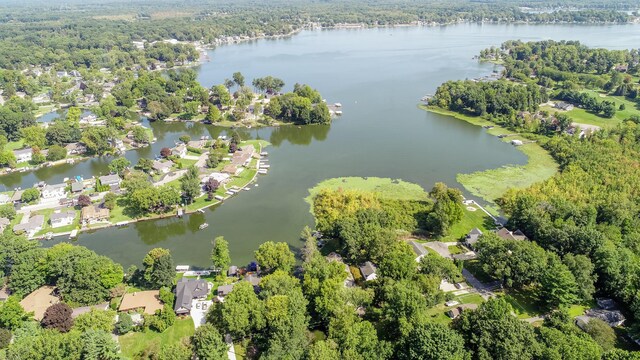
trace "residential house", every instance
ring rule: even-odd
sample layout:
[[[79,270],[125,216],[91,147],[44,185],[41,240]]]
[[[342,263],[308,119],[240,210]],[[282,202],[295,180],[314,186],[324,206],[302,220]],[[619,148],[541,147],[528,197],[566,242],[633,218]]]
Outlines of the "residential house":
[[[20,304],[25,311],[33,313],[33,318],[38,321],[42,320],[46,309],[60,301],[56,294],[56,289],[52,286],[45,285],[35,290],[29,294],[20,301]]]
[[[101,208],[95,205],[90,205],[82,208],[81,215],[82,224],[87,225],[94,224],[98,222],[102,222],[109,221],[110,213],[109,209],[105,208]]]
[[[4,194],[0,194],[0,205],[3,205],[11,201],[11,197],[8,195]]]
[[[566,102],[558,102],[553,106],[556,108],[564,111],[568,111],[573,110],[574,106],[574,105],[571,104]]]
[[[75,308],[72,309],[71,317],[74,319],[78,317],[78,316],[89,312],[94,309],[97,310],[104,311],[108,309],[109,307],[109,302],[105,302],[100,304],[81,307]]]
[[[519,229],[514,232],[509,231],[508,229],[503,227],[495,233],[501,238],[507,240],[528,240],[528,239]]]
[[[226,296],[233,290],[234,284],[230,284],[228,285],[223,285],[218,287],[217,290],[217,296],[221,298]]]
[[[113,190],[114,187],[118,187],[120,185],[121,181],[120,177],[116,174],[110,174],[112,175],[100,176],[99,179],[101,184],[110,186]]]
[[[83,191],[84,189],[84,183],[80,181],[76,181],[71,184],[71,192],[74,193],[79,193]]]
[[[25,233],[28,237],[32,237],[39,231],[43,229],[44,223],[44,215],[36,215],[29,218],[27,222],[22,223],[18,224],[13,227],[13,231],[16,233]]]
[[[184,158],[187,154],[187,148],[185,144],[180,144],[172,149],[171,151],[171,155],[180,158]]]
[[[192,303],[194,299],[206,299],[210,292],[211,288],[208,282],[202,279],[194,280],[196,279],[188,279],[183,277],[177,283],[175,292],[176,296],[174,308],[176,314],[178,315],[189,314],[191,309]]]
[[[28,162],[32,160],[33,152],[32,148],[25,148],[27,149],[14,150],[13,153],[16,159],[16,163]]]
[[[58,199],[66,197],[66,186],[68,186],[64,183],[58,183],[60,184],[47,185],[42,189],[41,194],[43,199]]]
[[[78,142],[74,142],[76,143],[70,143],[64,146],[67,151],[67,155],[69,156],[74,155],[78,155],[86,153],[87,149],[84,145]]]
[[[479,238],[484,234],[481,230],[477,228],[473,228],[466,236],[463,243],[465,245],[471,249],[475,249],[475,245],[479,240]]]
[[[225,183],[230,180],[230,175],[226,173],[216,172],[215,172],[211,174],[203,177],[202,182],[203,184],[207,182],[209,179],[213,179],[217,181],[221,184]]]
[[[457,318],[463,311],[468,310],[475,310],[479,307],[478,306],[477,304],[463,304],[461,305],[448,311],[447,313],[450,318],[453,319]]]
[[[122,139],[112,138],[114,139],[109,140],[110,145],[120,152],[122,152],[126,151],[126,148]]]
[[[0,217],[0,233],[3,233],[6,228],[10,223],[10,220],[7,218],[2,217],[1,219]]]
[[[252,286],[254,290],[255,293],[259,293],[261,289],[260,290],[261,277],[258,276],[254,274],[248,274],[245,278],[244,280],[249,282]]]
[[[239,174],[242,170],[242,168],[238,167],[237,166],[232,164],[227,164],[229,165],[224,166],[222,170],[222,173],[225,173],[234,176]]]
[[[238,167],[243,166],[248,166],[252,157],[255,152],[255,148],[251,145],[247,145],[242,147],[232,155],[231,164]]]
[[[416,256],[415,261],[419,263],[421,259],[428,254],[428,250],[421,244],[413,240],[409,242]]]
[[[125,312],[137,310],[141,310],[148,315],[154,315],[157,310],[163,310],[163,304],[159,297],[159,290],[150,290],[148,291],[143,291],[124,294],[118,310],[121,312]]]
[[[227,272],[227,276],[233,277],[238,275],[238,267],[234,265],[230,266]]]
[[[204,140],[192,140],[194,141],[190,141],[187,143],[187,147],[195,148],[198,149],[202,149],[205,147],[206,141]]]
[[[22,194],[24,193],[24,190],[16,190],[11,197],[10,201],[15,204],[20,203],[21,201]]]
[[[600,298],[596,299],[597,306],[601,308],[601,309],[610,310],[617,310],[618,308],[617,304],[616,303],[613,299],[605,298]]]
[[[76,212],[72,210],[66,210],[68,211],[63,211],[56,213],[51,214],[50,219],[51,227],[54,228],[71,225],[76,217]]]
[[[152,167],[154,171],[155,171],[159,174],[165,174],[169,173],[169,172],[173,166],[174,163],[170,161],[160,161],[155,160],[153,163]]]
[[[371,281],[377,279],[376,268],[370,261],[367,261],[359,268],[362,275],[366,282],[367,281]]]
[[[594,309],[590,309],[585,312],[586,316],[593,318],[597,318],[607,323],[609,326],[614,327],[622,326],[626,319],[624,315],[618,310]]]

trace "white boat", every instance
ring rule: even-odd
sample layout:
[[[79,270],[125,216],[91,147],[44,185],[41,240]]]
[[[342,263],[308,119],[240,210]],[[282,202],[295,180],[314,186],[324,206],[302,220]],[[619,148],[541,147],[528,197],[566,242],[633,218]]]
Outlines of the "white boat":
[[[197,211],[200,213],[204,214],[205,213],[204,209],[198,209]]]
[[[201,230],[202,230],[208,227],[209,225],[208,223],[204,223],[200,225],[199,228]]]
[[[70,238],[74,238],[76,237],[78,232],[77,229],[75,229],[71,231],[69,238],[72,239]]]
[[[51,232],[47,232],[45,235],[45,239],[47,240],[51,240],[53,236],[53,233]]]

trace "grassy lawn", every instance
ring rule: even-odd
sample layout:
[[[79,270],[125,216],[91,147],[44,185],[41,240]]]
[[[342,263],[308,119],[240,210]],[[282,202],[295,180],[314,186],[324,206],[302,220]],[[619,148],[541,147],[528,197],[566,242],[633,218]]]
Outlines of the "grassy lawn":
[[[121,346],[122,352],[127,358],[135,359],[141,352],[150,347],[160,349],[162,345],[169,345],[179,343],[184,338],[193,335],[195,331],[192,319],[190,317],[185,319],[176,319],[175,324],[163,332],[159,333],[152,331],[136,332],[127,334],[119,337],[119,341]]]
[[[438,238],[437,241],[450,242],[458,241],[464,238],[469,231],[474,228],[478,228],[484,232],[486,232],[496,227],[495,226],[493,220],[484,212],[478,209],[475,211],[470,211],[466,208],[461,221],[453,225],[450,230],[448,235]]]
[[[49,221],[51,216],[54,212],[54,209],[42,209],[44,210],[39,210],[33,213],[34,214],[44,215],[45,222],[42,230],[36,233],[35,236],[40,236],[44,235],[49,232],[56,233],[60,233],[69,232],[80,227],[80,211],[73,209],[76,213],[75,219],[71,225],[56,228],[52,228]],[[70,209],[63,209],[64,212]]]
[[[549,106],[543,106],[539,109],[545,110],[552,114],[555,112],[564,113],[571,117],[575,122],[584,124],[600,126],[601,127],[613,127],[634,115],[640,115],[640,110],[635,102],[627,99],[626,97],[609,95],[605,93],[592,90],[585,90],[584,92],[595,96],[599,102],[604,101],[613,101],[616,105],[616,114],[610,119],[577,107],[569,111],[564,112]],[[618,108],[621,104],[625,104],[625,110],[618,110]]]
[[[197,162],[197,160],[183,159],[180,159],[176,160],[176,163],[179,164],[179,168],[186,169],[193,165]]]
[[[448,307],[443,304],[439,304],[427,310],[427,316],[430,322],[448,325],[452,320],[447,314],[448,311],[455,307]],[[461,304],[475,304],[479,305],[483,303],[484,299],[476,293],[468,293],[456,297],[453,299]]]
[[[493,278],[483,270],[479,260],[468,260],[464,262],[464,268],[468,270],[472,274],[480,281],[484,283],[495,281],[496,279]]]
[[[315,195],[323,189],[331,189],[335,190],[340,189],[358,190],[374,192],[378,193],[381,197],[386,198],[404,200],[426,200],[428,195],[422,187],[416,184],[394,179],[373,177],[364,178],[360,177],[342,177],[324,180],[309,190],[310,195],[305,200],[310,203]]]
[[[448,246],[448,249],[449,251],[452,255],[459,254],[463,253],[463,251],[461,247],[457,245],[451,245],[453,246]]]
[[[549,154],[537,143],[530,143],[516,148],[528,157],[528,163],[524,165],[506,165],[497,169],[491,169],[468,174],[458,174],[457,179],[470,193],[494,204],[496,200],[506,193],[510,189],[526,189],[535,183],[546,180],[555,174],[558,170],[557,164]],[[495,126],[486,132],[496,136],[513,132],[479,117],[465,115],[438,108],[422,106],[423,109],[446,116],[451,116],[478,126]],[[516,139],[528,141],[520,136],[511,136],[500,139],[506,142]],[[495,209],[489,207],[493,213]]]
[[[538,298],[535,295],[533,290],[526,289],[517,291],[515,290],[510,290],[504,294],[505,300],[512,306],[515,313],[518,318],[523,319],[529,318],[541,315],[542,313],[537,305]]]
[[[5,145],[5,150],[15,150],[20,149],[22,148],[24,144],[24,140],[22,138],[21,140],[8,142],[6,146]]]

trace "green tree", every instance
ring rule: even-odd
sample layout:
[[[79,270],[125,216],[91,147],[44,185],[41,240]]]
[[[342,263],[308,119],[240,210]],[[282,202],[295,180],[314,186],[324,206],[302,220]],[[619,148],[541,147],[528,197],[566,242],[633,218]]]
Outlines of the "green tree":
[[[123,157],[118,157],[114,159],[113,159],[109,165],[109,170],[113,173],[120,175],[118,176],[122,176],[124,175],[124,171],[131,165],[131,163],[127,158]]]
[[[21,326],[24,322],[30,320],[31,314],[26,313],[20,304],[18,297],[14,296],[10,296],[7,300],[0,304],[0,327],[5,329],[14,330]]]
[[[499,359],[528,359],[537,358],[541,353],[542,349],[535,336],[533,328],[530,324],[524,322],[511,315],[513,309],[503,298],[489,300],[474,311],[465,311],[452,322],[452,328],[462,335],[465,340],[466,348],[471,351],[474,359],[482,360]]]
[[[259,300],[255,294],[253,286],[247,281],[241,281],[235,285],[233,291],[226,297],[224,302],[219,305],[219,313],[217,317],[221,324],[222,329],[235,337],[244,337],[261,330],[265,326],[264,309],[263,303]]]
[[[263,269],[270,271],[274,271],[279,269],[288,272],[290,271],[295,263],[295,258],[293,253],[291,252],[287,243],[283,242],[276,243],[271,241],[269,241],[260,245],[254,254],[257,261]]]
[[[239,87],[243,87],[245,84],[245,78],[242,74],[241,72],[234,72],[232,78],[234,83]]]
[[[339,349],[338,351],[337,346],[334,341],[328,340],[320,340],[310,345],[307,357],[310,360],[337,360],[341,359]]]
[[[65,148],[59,145],[52,145],[49,149],[46,159],[49,161],[57,161],[66,158],[67,154],[67,152]]]
[[[65,119],[65,120],[70,123],[79,123],[82,112],[80,108],[73,106],[68,109]]]
[[[12,334],[10,330],[2,328],[0,328],[0,350],[6,348],[10,343],[13,335]]]
[[[116,312],[112,310],[100,310],[92,308],[89,312],[78,315],[74,320],[74,329],[75,329],[81,332],[86,332],[89,330],[99,330],[110,333],[114,330]]]
[[[471,360],[470,354],[465,348],[464,340],[460,334],[444,325],[432,323],[427,323],[418,326],[398,343],[396,351],[396,358],[403,360],[438,360],[442,359],[453,360]]]
[[[542,274],[540,280],[540,297],[545,305],[550,308],[556,308],[570,305],[575,303],[579,300],[575,293],[579,290],[575,278],[567,266],[562,263],[556,256],[550,256],[548,266]]]
[[[198,171],[193,165],[187,171],[185,175],[180,179],[181,187],[185,201],[189,204],[191,203],[200,195],[201,189]]]
[[[5,218],[12,220],[16,217],[17,213],[13,205],[9,204],[5,205],[0,205],[0,217]]]
[[[446,280],[453,283],[462,275],[460,269],[455,265],[453,261],[449,260],[431,252],[428,252],[420,261],[420,272],[424,274],[437,276],[438,278]]]
[[[140,126],[135,126],[132,130],[132,132],[133,140],[139,143],[145,144],[150,142],[150,136],[146,129],[144,127]]]
[[[192,352],[190,348],[181,343],[177,344],[166,344],[162,346],[159,355],[159,360],[192,360]]]
[[[38,189],[34,188],[30,188],[25,190],[21,196],[21,201],[24,203],[34,204],[40,197],[40,192]]]
[[[222,272],[230,266],[231,260],[228,246],[228,242],[221,235],[220,237],[215,238],[211,255],[211,259],[214,268]]]
[[[585,326],[585,332],[590,335],[593,339],[597,343],[606,351],[612,350],[614,348],[616,341],[616,336],[614,331],[608,324],[603,321],[599,319],[590,319],[588,323]]]
[[[149,288],[159,288],[163,286],[171,287],[173,285],[175,270],[172,257],[169,250],[161,248],[154,248],[143,258],[144,272],[144,278]]]
[[[47,308],[45,312],[41,321],[42,327],[50,329],[55,329],[61,332],[66,332],[70,331],[73,325],[72,313],[72,309],[68,305],[64,303],[58,303],[52,305]]]
[[[340,351],[342,359],[361,359],[368,360],[385,359],[391,357],[391,349],[390,344],[385,341],[379,339],[376,329],[373,324],[368,321],[359,319],[351,307],[345,306],[333,316],[330,321],[328,331],[328,337],[337,344]]]
[[[148,174],[149,173],[153,170],[153,160],[146,158],[140,158],[135,166],[136,169]]]
[[[381,276],[387,277],[395,280],[412,279],[416,272],[415,254],[407,243],[401,242],[397,242],[384,258],[379,262],[379,272]]]
[[[195,356],[200,359],[213,360],[223,360],[227,359],[227,347],[222,336],[216,328],[209,324],[204,324],[197,329],[191,340]]]
[[[103,203],[106,208],[110,210],[112,210],[115,208],[118,196],[115,193],[109,192],[104,196],[103,201]]]
[[[595,283],[598,275],[594,274],[595,267],[589,258],[584,255],[580,255],[566,254],[563,259],[563,261],[572,273],[576,281],[578,288],[577,294],[580,299],[585,302],[591,301],[595,292]]]
[[[209,122],[214,123],[220,121],[221,117],[220,111],[216,105],[211,104],[208,109],[208,111],[205,117],[205,120]]]
[[[46,131],[44,128],[37,125],[26,127],[20,130],[21,135],[24,140],[25,145],[32,147],[44,148],[47,143],[46,135]]]
[[[118,315],[119,317],[118,321],[115,326],[116,332],[117,330],[118,334],[123,335],[133,330],[134,326],[133,320],[129,314],[123,312]]]
[[[82,340],[82,346],[81,359],[89,360],[118,359],[120,350],[118,345],[111,337],[110,333],[105,331],[90,329],[83,333],[81,338]]]

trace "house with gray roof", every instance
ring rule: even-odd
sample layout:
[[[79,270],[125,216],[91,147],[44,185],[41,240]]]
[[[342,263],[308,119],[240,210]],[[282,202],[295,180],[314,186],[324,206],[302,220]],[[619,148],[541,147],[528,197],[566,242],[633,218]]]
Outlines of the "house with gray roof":
[[[7,218],[2,217],[1,219],[0,217],[0,233],[4,232],[4,231],[9,224],[10,224],[10,220]]]
[[[72,210],[66,210],[68,211],[63,211],[56,213],[51,214],[50,219],[51,227],[54,228],[71,225],[76,217],[76,212]]]
[[[367,261],[359,268],[362,275],[365,280],[365,281],[369,281],[377,279],[376,268],[374,264],[369,261]]]
[[[428,250],[421,244],[417,242],[413,240],[409,242],[416,256],[415,262],[420,262],[421,259],[428,254]]]
[[[468,247],[472,249],[475,249],[475,245],[479,240],[479,238],[484,234],[481,230],[477,228],[473,228],[466,236],[464,240],[464,244]]]
[[[217,290],[217,294],[219,298],[225,297],[226,296],[233,290],[234,284],[231,284],[227,285],[223,285],[218,287]]]
[[[83,191],[84,189],[84,183],[79,181],[78,181],[71,183],[71,192],[74,193],[78,193]]]
[[[120,185],[121,181],[120,177],[116,174],[112,174],[110,175],[100,176],[99,179],[102,185],[107,185],[111,187],[112,188],[116,187]]]
[[[32,148],[25,148],[27,149],[14,150],[13,153],[16,159],[17,164],[18,163],[27,162],[32,160],[33,151]]]
[[[203,299],[207,297],[210,292],[209,283],[202,279],[189,279],[182,277],[176,285],[176,297],[174,306],[174,310],[177,315],[189,314],[191,310],[193,299]]]
[[[44,224],[44,215],[35,215],[28,219],[28,221],[20,224],[18,224],[13,227],[13,231],[16,233],[25,233],[28,237],[32,237],[39,231],[43,228]]]

